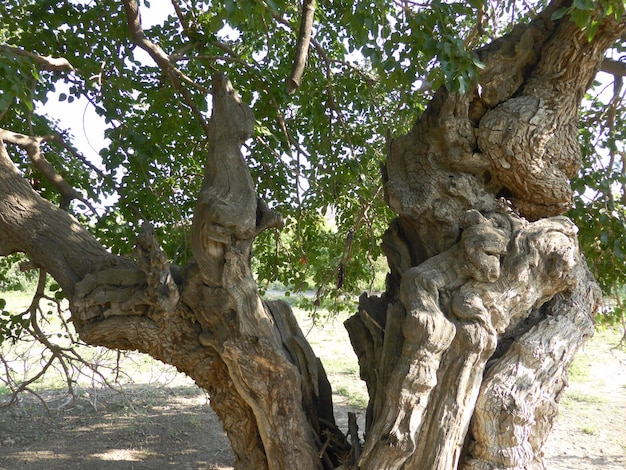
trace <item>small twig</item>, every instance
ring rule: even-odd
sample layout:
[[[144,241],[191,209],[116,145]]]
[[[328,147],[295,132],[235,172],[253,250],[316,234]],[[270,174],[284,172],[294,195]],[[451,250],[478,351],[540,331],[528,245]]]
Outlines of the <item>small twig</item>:
[[[481,4],[477,12],[477,15],[475,23],[471,31],[464,42],[465,49],[471,48],[474,44],[474,40],[480,40],[480,39],[485,33],[483,26],[483,20],[485,12],[485,5]]]
[[[25,391],[32,393],[40,399],[48,412],[50,411],[45,402],[41,397],[30,389],[29,385],[37,380],[44,375],[53,363],[55,359],[55,356],[52,356],[42,368],[39,372],[29,379],[19,384],[19,386],[12,392],[8,402],[4,403],[0,405],[0,409],[5,408],[13,404],[16,400],[19,394]]]
[[[247,62],[237,57],[227,56],[214,56],[216,55],[211,56],[207,55],[199,55],[195,57],[198,59],[214,62],[220,61],[236,63],[243,66],[249,70],[254,72],[254,68],[250,66]]]
[[[30,321],[34,334],[35,339],[45,346],[52,354],[51,360],[57,359],[62,366],[68,387],[68,393],[75,397],[74,389],[70,371],[67,365],[62,352],[62,348],[57,345],[50,342],[48,338],[41,329],[38,322],[38,317],[39,301],[43,298],[46,284],[47,274],[46,270],[40,269],[39,279],[33,299],[28,309],[30,316]]]

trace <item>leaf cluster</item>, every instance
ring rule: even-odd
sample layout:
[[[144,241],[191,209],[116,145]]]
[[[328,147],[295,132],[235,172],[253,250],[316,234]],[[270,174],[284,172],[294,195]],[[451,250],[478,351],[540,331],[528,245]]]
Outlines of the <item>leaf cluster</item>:
[[[178,1],[163,19],[164,2],[141,2],[145,36],[168,55],[180,84],[178,88],[156,63],[130,40],[124,11],[119,1],[75,2],[56,0],[6,0],[0,7],[0,17],[12,19],[0,24],[2,43],[44,56],[63,56],[73,64],[74,71],[51,72],[38,69],[31,60],[0,49],[0,126],[29,135],[60,135],[62,139],[46,142],[44,152],[60,174],[98,207],[98,215],[76,205],[72,209],[114,253],[128,254],[134,246],[134,238],[142,221],[151,221],[171,261],[180,265],[190,260],[189,233],[194,204],[202,179],[207,144],[203,125],[211,114],[210,82],[214,72],[226,73],[256,116],[256,136],[245,144],[245,156],[261,195],[287,222],[284,231],[263,233],[255,245],[255,267],[262,287],[278,283],[290,289],[316,291],[310,305],[341,306],[356,293],[372,284],[381,254],[378,241],[392,216],[383,199],[380,170],[389,136],[406,132],[439,86],[463,93],[471,87],[483,66],[470,50],[532,17],[546,2],[485,1],[451,2],[440,1],[320,0],[317,4],[307,66],[300,89],[289,95],[284,82],[290,73],[299,30],[300,4],[283,0]],[[624,118],[618,115],[610,135],[598,142],[605,103],[596,103],[581,115],[586,163],[576,188],[580,197],[572,214],[583,227],[580,238],[605,288],[624,282],[622,268],[609,267],[622,260],[623,207],[619,197],[607,198],[621,183],[621,172],[599,166],[592,156],[598,145],[618,148]],[[73,145],[72,133],[41,111],[42,103],[60,101],[91,107],[106,125],[105,142],[97,161],[88,162]],[[37,174],[24,154],[11,152],[17,165],[43,197],[58,202],[55,188]],[[568,15],[591,34],[598,18],[587,0],[577,0],[556,15]],[[602,15],[623,14],[622,0],[601,0]],[[593,188],[607,196],[589,201],[582,196]],[[162,17],[152,25],[144,21],[157,14]],[[83,122],[87,130],[100,124]],[[612,252],[610,262],[599,259]]]

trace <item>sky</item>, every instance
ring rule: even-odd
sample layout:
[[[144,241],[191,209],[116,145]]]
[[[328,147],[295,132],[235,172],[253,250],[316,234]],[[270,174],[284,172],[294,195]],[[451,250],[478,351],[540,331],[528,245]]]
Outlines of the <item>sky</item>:
[[[45,114],[59,121],[62,128],[69,130],[73,137],[72,141],[75,146],[86,158],[97,166],[101,166],[102,162],[98,152],[108,144],[104,136],[106,125],[103,118],[96,113],[93,106],[85,98],[75,99],[71,104],[67,101],[58,101],[59,93],[65,93],[69,95],[67,85],[59,82],[55,92],[49,93],[47,102],[36,111],[40,114]],[[149,9],[144,7],[141,9],[142,23],[143,28],[147,29],[156,24],[162,24],[167,17],[175,13],[170,2],[166,2],[162,0],[154,0]],[[135,48],[136,58],[145,63],[151,63],[152,60],[147,53],[139,48]]]

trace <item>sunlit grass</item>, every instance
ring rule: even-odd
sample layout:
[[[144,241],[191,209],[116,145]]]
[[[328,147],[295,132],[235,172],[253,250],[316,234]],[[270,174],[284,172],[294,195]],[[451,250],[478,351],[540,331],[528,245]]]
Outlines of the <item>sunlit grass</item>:
[[[593,424],[591,425],[585,426],[580,429],[582,433],[589,435],[594,435],[592,436],[598,435],[600,430],[599,431],[599,427]]]
[[[571,390],[569,390],[566,395],[565,400],[569,400],[574,402],[583,403],[591,403],[591,404],[595,403],[597,404],[606,402],[606,400],[602,398],[595,395]]]
[[[577,355],[568,370],[569,380],[573,382],[585,382],[590,380],[590,366],[587,359]]]
[[[358,409],[363,409],[367,406],[368,396],[365,384],[359,377],[359,364],[350,342],[347,331],[342,323],[348,318],[347,313],[312,326],[306,312],[296,308],[294,312],[303,330],[315,353],[321,360],[335,395],[344,398],[349,406]]]

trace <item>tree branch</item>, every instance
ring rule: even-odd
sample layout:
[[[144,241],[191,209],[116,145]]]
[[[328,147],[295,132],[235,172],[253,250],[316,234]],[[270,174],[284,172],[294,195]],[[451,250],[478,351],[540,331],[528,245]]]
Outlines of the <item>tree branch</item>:
[[[76,285],[87,273],[118,265],[134,264],[111,254],[69,214],[40,197],[21,175],[8,155],[2,139],[0,137],[0,255],[7,255],[18,251],[27,253],[36,264],[45,268],[60,285],[69,298],[73,295]]]
[[[195,104],[189,92],[183,88],[179,76],[187,83],[195,83],[172,65],[168,56],[159,46],[148,39],[145,34],[141,25],[141,17],[138,5],[135,0],[124,0],[124,5],[127,17],[127,22],[130,35],[133,42],[138,46],[149,54],[171,82],[174,87],[183,97],[185,101],[199,121],[207,137],[209,133],[208,124],[202,113]]]
[[[324,62],[326,71],[326,76],[330,84],[331,80],[331,64],[338,63],[354,70],[358,73],[363,76],[363,73],[353,66],[345,61],[331,60],[326,53],[320,43],[313,38],[309,37],[309,41],[314,47]],[[328,104],[330,109],[336,114],[340,127],[341,127],[353,157],[355,155],[355,151],[343,117],[337,108],[335,102],[334,95],[331,84],[325,88],[329,99]],[[293,30],[293,25],[276,13],[272,11],[272,17],[279,23]],[[305,153],[297,143],[291,139],[289,139],[291,143]],[[365,82],[370,83],[373,81],[370,77],[365,77]],[[289,83],[288,85],[288,92],[289,90]]]
[[[617,77],[622,77],[626,76],[626,63],[619,61],[613,59],[605,58],[601,64],[600,70],[607,73],[611,74]]]
[[[18,146],[25,149],[32,163],[42,174],[46,179],[52,183],[62,196],[61,207],[65,209],[69,207],[69,203],[74,199],[78,199],[89,207],[92,212],[96,215],[96,212],[92,205],[59,174],[53,166],[41,153],[40,144],[46,141],[59,140],[57,136],[52,135],[40,137],[32,137],[2,129],[0,129],[0,138],[4,141]]]
[[[75,71],[75,69],[72,65],[66,58],[60,57],[43,56],[15,47],[4,45],[0,46],[0,50],[24,57],[29,57],[44,70],[53,71],[62,71],[66,70]]]
[[[300,29],[296,46],[296,53],[291,73],[287,81],[287,92],[292,95],[300,85],[306,63],[310,41],[315,9],[315,0],[303,0],[301,21],[300,25]]]

